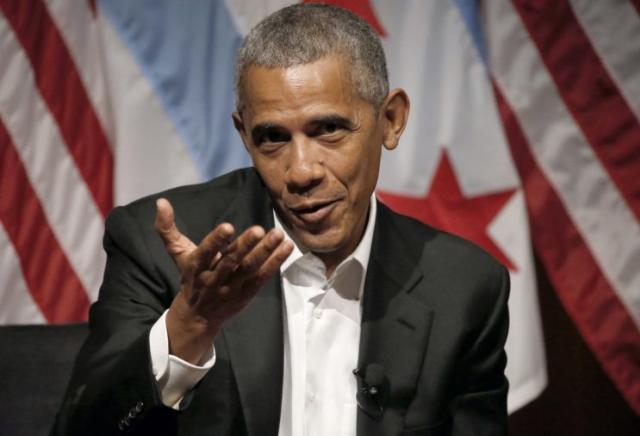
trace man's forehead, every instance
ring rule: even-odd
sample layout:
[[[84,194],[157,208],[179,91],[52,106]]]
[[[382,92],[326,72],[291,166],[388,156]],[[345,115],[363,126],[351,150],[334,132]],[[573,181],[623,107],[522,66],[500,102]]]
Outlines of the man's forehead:
[[[299,79],[303,79],[307,81],[314,80],[316,83],[324,80],[334,80],[339,79],[343,82],[351,84],[353,77],[353,64],[343,56],[338,54],[331,54],[333,55],[324,56],[310,62],[300,63],[283,66],[277,66],[253,64],[247,65],[243,70],[241,74],[241,79],[238,84],[242,93],[247,97],[249,93],[254,93],[260,90],[263,86],[262,82],[266,79],[273,79],[277,77],[288,80],[292,83]]]
[[[254,114],[265,111],[313,111],[327,112],[334,106],[337,112],[349,111],[347,107],[364,101],[359,95],[354,87],[350,71],[346,67],[351,65],[338,57],[325,57],[313,62],[286,67],[269,68],[260,66],[253,66],[247,69],[243,83],[245,94],[245,109]]]

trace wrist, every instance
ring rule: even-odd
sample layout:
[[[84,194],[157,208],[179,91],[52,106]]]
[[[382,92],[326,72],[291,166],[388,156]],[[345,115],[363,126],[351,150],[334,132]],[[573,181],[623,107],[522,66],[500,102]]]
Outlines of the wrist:
[[[169,344],[169,353],[193,364],[197,364],[212,346],[214,339],[221,327],[219,323],[212,322],[194,311],[188,304],[181,291],[174,300],[167,314],[166,321],[166,325]]]

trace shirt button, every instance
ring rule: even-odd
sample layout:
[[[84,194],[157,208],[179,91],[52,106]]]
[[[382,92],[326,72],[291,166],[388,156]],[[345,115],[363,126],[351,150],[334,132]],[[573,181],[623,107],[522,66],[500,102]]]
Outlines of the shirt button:
[[[312,313],[314,318],[319,319],[322,317],[322,310],[318,308],[315,308]]]

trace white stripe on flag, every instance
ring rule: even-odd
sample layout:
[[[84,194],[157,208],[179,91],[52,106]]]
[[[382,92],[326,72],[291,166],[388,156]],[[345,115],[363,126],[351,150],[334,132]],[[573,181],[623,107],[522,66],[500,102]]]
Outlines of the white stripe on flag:
[[[50,226],[91,300],[96,298],[102,274],[105,257],[101,247],[101,238],[104,228],[104,222],[94,200],[67,149],[60,135],[59,129],[41,97],[35,84],[31,66],[4,16],[0,14],[0,59],[4,60],[3,76],[0,81],[0,114],[14,142],[34,190],[39,198]]]
[[[537,294],[535,271],[523,192],[519,189],[495,218],[489,226],[488,231],[494,241],[509,257],[517,262],[518,272],[510,271],[511,293],[509,300],[510,328],[505,348],[508,356],[506,373],[509,383],[508,409],[511,414],[539,396],[547,384],[546,361]]]
[[[18,256],[14,249],[13,245],[1,222],[0,224],[0,276],[2,279],[2,288],[0,291],[0,325],[11,324],[22,324],[45,323],[46,321],[32,297],[24,280]]]
[[[491,30],[488,34],[492,65],[497,81],[516,112],[537,163],[564,203],[565,209],[601,267],[601,271],[607,278],[637,326],[640,326],[640,297],[637,292],[640,287],[640,273],[628,274],[636,268],[640,258],[640,226],[616,187],[568,111],[527,32],[517,13],[509,2],[487,2],[486,10]]]
[[[640,46],[637,42],[640,38],[640,17],[632,4],[625,0],[617,1],[615,7],[605,1],[579,0],[570,0],[571,5],[578,20],[616,84],[618,88],[637,117],[640,118],[640,67],[638,63],[640,56]]]
[[[123,204],[152,193],[175,186],[199,182],[201,178],[194,164],[165,109],[142,71],[104,14],[98,14],[97,21],[102,40],[105,74],[112,112],[114,129],[110,135],[115,158],[114,189],[114,204]]]

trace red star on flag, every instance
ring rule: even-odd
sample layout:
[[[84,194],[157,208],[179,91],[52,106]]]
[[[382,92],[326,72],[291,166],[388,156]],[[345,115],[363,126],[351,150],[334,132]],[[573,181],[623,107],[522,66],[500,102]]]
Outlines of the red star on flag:
[[[517,271],[516,267],[506,254],[497,246],[487,232],[489,225],[511,197],[515,189],[467,198],[462,192],[446,151],[443,152],[427,196],[417,198],[378,191],[378,197],[386,204],[397,212],[410,216],[420,221],[470,240],[482,247],[497,259],[511,271]]]

